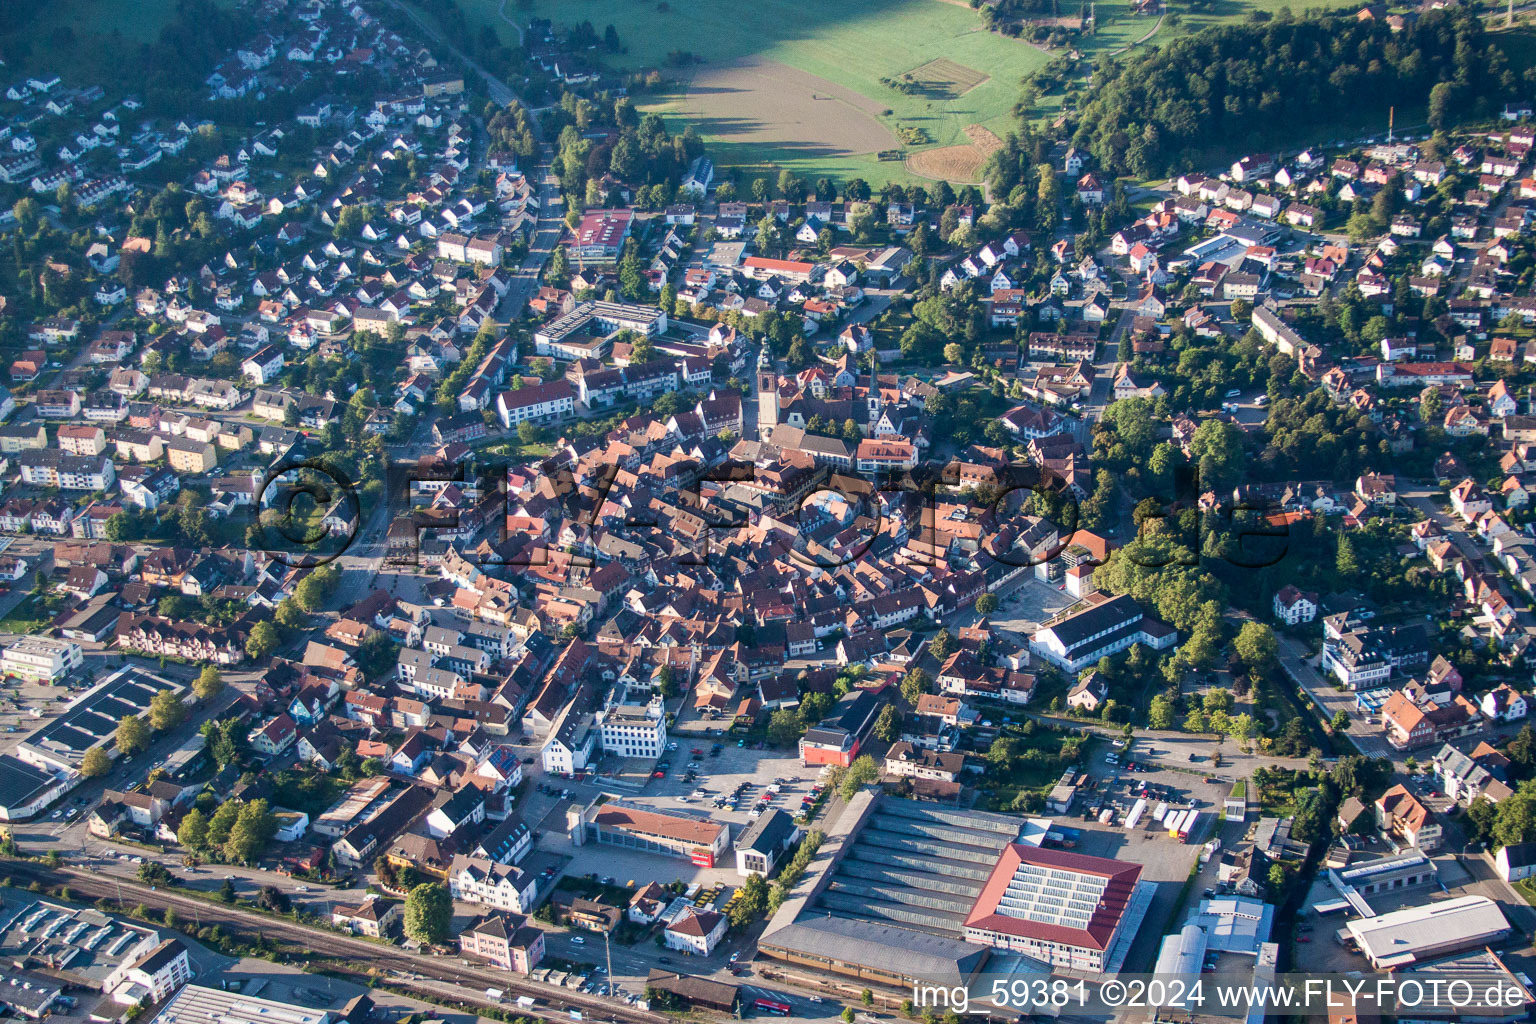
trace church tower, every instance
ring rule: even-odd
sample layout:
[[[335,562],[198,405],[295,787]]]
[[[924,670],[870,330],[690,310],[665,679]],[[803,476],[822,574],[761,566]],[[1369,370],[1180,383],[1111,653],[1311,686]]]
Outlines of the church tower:
[[[866,400],[866,420],[868,427],[866,436],[873,436],[875,424],[880,417],[883,405],[877,368],[877,364],[872,348],[869,353],[870,361],[868,369],[868,380]]]
[[[768,351],[765,345],[760,352],[757,367],[757,427],[759,440],[767,440],[778,423],[779,408],[778,378]]]

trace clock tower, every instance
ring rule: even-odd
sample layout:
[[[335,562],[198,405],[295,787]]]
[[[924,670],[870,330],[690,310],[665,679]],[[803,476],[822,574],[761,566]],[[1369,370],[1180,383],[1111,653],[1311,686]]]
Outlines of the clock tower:
[[[773,365],[766,345],[760,352],[756,371],[757,403],[757,426],[759,441],[768,439],[777,423],[779,410],[778,376]]]

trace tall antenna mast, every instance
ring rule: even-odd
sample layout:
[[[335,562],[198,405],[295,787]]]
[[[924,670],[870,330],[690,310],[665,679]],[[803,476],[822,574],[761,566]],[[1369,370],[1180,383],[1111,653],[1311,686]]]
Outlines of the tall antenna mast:
[[[1390,146],[1393,141],[1393,134],[1395,114],[1395,106],[1389,108],[1389,129],[1387,135],[1387,142]]]

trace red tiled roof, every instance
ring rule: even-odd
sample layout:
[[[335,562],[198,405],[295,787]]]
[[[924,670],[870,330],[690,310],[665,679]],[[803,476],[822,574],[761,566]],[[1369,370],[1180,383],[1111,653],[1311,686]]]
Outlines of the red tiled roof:
[[[599,810],[593,820],[601,827],[628,831],[707,846],[716,840],[723,826],[716,822],[675,816],[625,807],[608,806]]]
[[[1099,950],[1107,949],[1141,874],[1141,865],[1057,850],[1037,848],[1020,844],[1011,844],[1003,850],[998,862],[965,922],[965,927]],[[1109,880],[1086,928],[1076,928],[1003,915],[996,912],[1000,901],[1021,863],[1103,877]]]

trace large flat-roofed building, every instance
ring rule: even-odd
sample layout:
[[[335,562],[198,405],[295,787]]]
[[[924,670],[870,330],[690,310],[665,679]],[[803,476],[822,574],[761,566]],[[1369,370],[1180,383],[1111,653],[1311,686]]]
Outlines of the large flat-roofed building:
[[[1225,896],[1204,900],[1191,912],[1180,932],[1171,934],[1163,940],[1153,973],[1158,974],[1198,973],[1208,950],[1256,957],[1270,940],[1275,907],[1258,899],[1244,896]],[[1194,971],[1186,970],[1192,962]]]
[[[1527,1019],[1536,999],[1530,991],[1529,979],[1512,971],[1494,951],[1483,947],[1421,963],[1392,972],[1400,982],[1412,980],[1423,984],[1427,994],[1426,1003],[1415,1006],[1411,1015],[1416,1019],[1446,1019],[1456,1021],[1477,1021],[1481,1024],[1499,1024]],[[1477,1006],[1467,1006],[1464,987],[1450,988],[1455,981],[1469,984]],[[1496,993],[1503,1005],[1493,1005]]]
[[[570,837],[575,845],[595,842],[672,856],[686,857],[699,866],[714,867],[730,845],[729,826],[704,818],[662,813],[616,803],[595,802],[584,809],[572,808],[567,812]]]
[[[1104,971],[1141,877],[1141,865],[1014,843],[1005,848],[964,924],[964,935],[970,941],[1021,953],[1060,968],[1088,971]]]
[[[180,697],[185,695],[187,687],[131,665],[116,670],[95,687],[72,702],[60,717],[29,734],[16,749],[21,760],[54,774],[70,776],[77,772],[83,755],[92,748],[104,748],[115,758],[115,730],[123,717],[144,713],[157,691],[168,690]]]
[[[186,985],[147,1024],[336,1024],[342,1018],[334,1011],[314,1009],[269,999],[265,999],[198,985]]]
[[[63,992],[63,985],[54,979],[34,972],[21,969],[0,970],[0,1006],[11,1011],[17,1015],[36,1020],[49,1016]]]
[[[968,984],[981,969],[1006,974],[1017,967],[1039,973],[1046,965],[965,940],[962,927],[1002,850],[1019,837],[1020,819],[990,813],[949,808],[865,791],[858,794],[828,832],[795,896],[776,912],[757,947],[764,956],[812,969],[852,977],[866,983],[902,988],[920,984]]]
[[[0,657],[0,671],[7,677],[14,677],[36,682],[53,683],[83,666],[83,649],[78,643],[46,637],[25,636],[6,647]]]
[[[835,917],[809,917],[770,931],[759,943],[760,953],[786,962],[852,976],[891,987],[906,988],[916,983],[958,985],[972,978],[988,960],[989,949],[963,940],[883,923]]]
[[[20,821],[33,817],[65,792],[66,782],[50,773],[7,754],[0,756],[0,821]]]
[[[1280,946],[1270,940],[1275,907],[1258,899],[1244,896],[1224,896],[1205,900],[1190,914],[1182,928],[1163,939],[1153,973],[1165,977],[1197,977],[1214,961],[1217,974],[1252,974],[1252,984],[1258,989],[1274,983]],[[1249,1010],[1246,1024],[1264,1024],[1265,1010],[1262,1005]],[[1185,1008],[1181,994],[1176,994],[1171,1002],[1172,1007]]]
[[[668,321],[666,312],[654,307],[602,301],[587,301],[579,304],[569,312],[539,327],[534,334],[536,353],[540,355],[554,355],[561,358],[579,358],[590,353],[584,348],[568,351],[562,346],[566,339],[573,336],[605,336],[621,330],[632,330],[646,337],[654,337],[667,331]]]
[[[142,983],[145,977],[159,978],[164,956],[156,954],[163,944],[159,933],[89,908],[76,908],[44,901],[31,901],[20,906],[0,920],[0,959],[10,963],[46,964],[64,982],[107,994],[128,1005],[153,997],[154,987]],[[179,943],[183,971],[186,967],[185,948]],[[162,994],[169,994],[169,987],[160,987]],[[149,969],[135,971],[148,963]]]
[[[1364,897],[1380,893],[1399,892],[1410,888],[1433,885],[1438,882],[1438,871],[1433,861],[1422,852],[1413,850],[1403,854],[1378,859],[1341,868],[1329,868],[1328,880],[1339,893],[1361,916],[1372,917],[1376,914]]]
[[[1377,970],[1397,969],[1428,959],[1498,942],[1510,935],[1510,925],[1496,903],[1486,897],[1473,895],[1397,911],[1350,922],[1336,934],[1340,941],[1353,941]]]

